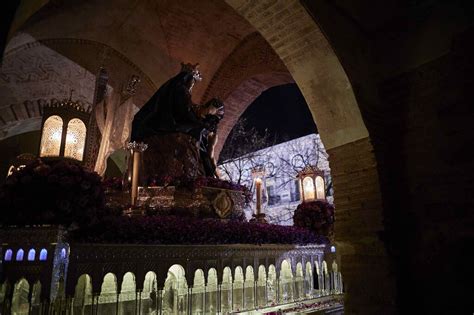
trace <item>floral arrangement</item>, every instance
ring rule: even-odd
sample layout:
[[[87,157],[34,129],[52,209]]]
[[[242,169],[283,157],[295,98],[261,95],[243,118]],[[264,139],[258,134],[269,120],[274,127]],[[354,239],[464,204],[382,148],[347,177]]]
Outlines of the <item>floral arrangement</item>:
[[[90,172],[74,162],[65,160],[48,162],[48,163],[38,160],[17,171],[7,178],[6,182],[0,189],[0,225],[28,225],[51,224],[60,224],[68,226],[74,223],[78,225],[84,225],[96,223],[103,217],[110,214],[105,207],[105,198],[100,176],[96,173]]]
[[[154,216],[132,217],[122,216],[120,217],[109,217],[95,224],[84,227],[72,232],[71,236],[73,240],[86,243],[123,243],[132,244],[136,243],[145,244],[276,244],[320,244],[327,243],[328,239],[323,236],[318,236],[308,230],[296,227],[242,222],[236,221],[224,221],[213,219],[198,219],[186,217],[170,216]]]
[[[295,211],[293,216],[294,226],[308,229],[312,231],[318,235],[330,236],[332,233],[333,224],[335,220],[334,215],[334,206],[328,202],[324,200],[316,200],[314,201],[304,202],[299,205]]]

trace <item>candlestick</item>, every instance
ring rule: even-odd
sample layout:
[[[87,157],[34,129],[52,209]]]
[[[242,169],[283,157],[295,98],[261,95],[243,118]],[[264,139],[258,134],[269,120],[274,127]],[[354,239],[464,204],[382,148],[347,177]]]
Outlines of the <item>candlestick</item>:
[[[262,191],[261,192],[262,186],[262,180],[259,178],[257,178],[256,181],[256,213],[258,216],[261,212],[261,201],[262,195],[261,197]]]
[[[127,146],[127,148],[132,150],[133,154],[133,169],[132,176],[131,199],[131,206],[134,207],[136,206],[138,195],[138,186],[140,166],[141,156],[143,152],[147,149],[147,145],[143,143],[130,142]]]

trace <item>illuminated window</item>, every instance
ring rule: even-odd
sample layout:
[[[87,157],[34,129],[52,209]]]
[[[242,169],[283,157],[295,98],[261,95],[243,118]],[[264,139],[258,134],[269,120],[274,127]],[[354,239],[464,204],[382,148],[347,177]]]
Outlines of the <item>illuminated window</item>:
[[[46,261],[47,259],[47,250],[43,248],[40,252],[39,260],[42,261]]]
[[[325,187],[324,180],[321,176],[317,176],[315,180],[316,184],[316,191],[317,199],[325,199]]]
[[[42,135],[41,139],[40,152],[40,156],[44,157],[53,156],[59,156],[60,152],[62,135],[63,125],[63,121],[60,116],[55,115],[49,117],[44,123]]]
[[[304,199],[307,200],[311,200],[315,198],[315,194],[314,185],[313,179],[310,177],[305,177],[303,180],[303,189]]]
[[[82,161],[83,157],[86,138],[86,127],[82,120],[75,118],[70,120],[67,127],[66,142],[65,147],[64,156],[81,161]]]
[[[28,258],[27,256],[28,261],[34,261],[35,259],[35,255],[36,253],[34,249],[30,249],[30,251],[28,253]]]
[[[19,249],[17,252],[16,257],[16,261],[23,261],[24,253],[23,249]]]
[[[11,249],[7,249],[5,253],[4,260],[7,261],[11,261],[12,259],[12,255],[13,253]]]

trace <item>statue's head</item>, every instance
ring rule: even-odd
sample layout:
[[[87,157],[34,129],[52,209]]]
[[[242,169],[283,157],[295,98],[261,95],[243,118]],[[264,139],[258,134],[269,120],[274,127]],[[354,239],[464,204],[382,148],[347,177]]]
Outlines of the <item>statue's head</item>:
[[[184,76],[185,84],[189,90],[190,92],[196,80],[197,81],[201,81],[202,77],[200,71],[198,70],[199,66],[199,62],[194,65],[190,64],[192,63],[186,63],[188,64],[181,63],[181,73],[185,73],[185,78]]]

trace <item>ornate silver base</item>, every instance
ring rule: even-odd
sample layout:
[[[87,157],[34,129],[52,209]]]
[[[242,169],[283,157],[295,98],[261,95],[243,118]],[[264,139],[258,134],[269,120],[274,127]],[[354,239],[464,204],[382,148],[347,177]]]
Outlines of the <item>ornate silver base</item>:
[[[268,224],[266,217],[264,213],[261,213],[257,214],[252,214],[253,218],[249,220],[249,222],[253,222],[258,223]]]

